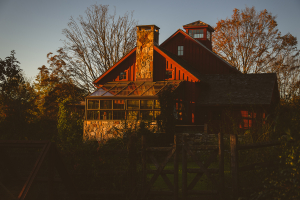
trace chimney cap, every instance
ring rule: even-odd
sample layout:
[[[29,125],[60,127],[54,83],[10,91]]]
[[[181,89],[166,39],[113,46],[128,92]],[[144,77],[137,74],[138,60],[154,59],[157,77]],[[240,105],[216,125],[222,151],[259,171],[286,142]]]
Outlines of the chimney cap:
[[[151,29],[151,27],[154,27],[156,29],[161,29],[159,27],[153,24],[151,25],[137,25],[136,27],[140,28]]]

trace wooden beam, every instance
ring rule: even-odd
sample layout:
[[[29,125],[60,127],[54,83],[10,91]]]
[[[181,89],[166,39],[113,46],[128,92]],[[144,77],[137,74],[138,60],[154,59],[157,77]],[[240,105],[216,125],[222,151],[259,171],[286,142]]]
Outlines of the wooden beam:
[[[281,142],[279,141],[272,141],[270,142],[263,142],[252,144],[250,144],[238,145],[238,150],[243,150],[254,149],[266,147],[276,146],[281,145]]]
[[[167,185],[170,190],[173,191],[174,189],[174,187],[169,179],[166,175],[167,174],[161,173],[160,174],[164,181]],[[153,154],[150,154],[150,158],[155,166],[156,168],[156,170],[154,174],[158,172],[157,171],[161,165],[160,165],[156,159]]]
[[[224,189],[225,185],[224,174],[224,144],[223,133],[218,133],[218,140],[219,150],[218,154],[219,158],[219,171],[220,187],[220,195],[223,196],[224,196],[224,191],[225,193]]]
[[[238,149],[237,151],[238,136],[234,134],[231,134],[230,137],[231,156],[231,166],[232,184],[232,191],[234,199],[235,200],[239,197],[238,173]]]
[[[20,193],[19,194],[18,199],[23,200],[25,199],[27,194],[31,187],[32,183],[33,183],[40,168],[51,146],[51,142],[49,142],[45,144],[35,164],[33,169],[30,174],[27,180]]]
[[[187,169],[187,152],[185,148],[188,144],[187,143],[187,137],[184,133],[182,136],[183,137],[182,139],[183,143],[182,154],[182,193],[184,200],[187,196],[187,172],[188,174]]]
[[[178,198],[178,193],[179,189],[178,180],[179,174],[178,176],[179,166],[179,162],[178,151],[179,153],[178,146],[178,139],[176,134],[174,134],[174,143],[175,147],[174,160],[174,200],[177,200]]]
[[[149,192],[154,183],[160,174],[162,170],[163,170],[167,163],[170,159],[174,153],[176,149],[175,146],[174,146],[171,151],[170,151],[165,159],[161,164],[157,170],[157,171],[152,177],[150,180],[150,181],[142,196],[142,199],[146,197],[146,196]]]

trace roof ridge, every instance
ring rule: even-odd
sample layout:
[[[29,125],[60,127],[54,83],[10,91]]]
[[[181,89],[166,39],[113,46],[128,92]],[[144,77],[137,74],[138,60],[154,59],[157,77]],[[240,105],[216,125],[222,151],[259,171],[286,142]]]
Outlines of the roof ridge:
[[[198,24],[202,25],[202,24],[206,26],[208,26],[210,25],[200,20],[197,20],[197,21],[184,25],[183,24],[183,28],[185,26],[197,26],[197,22]],[[198,23],[198,22],[199,22],[200,23]]]

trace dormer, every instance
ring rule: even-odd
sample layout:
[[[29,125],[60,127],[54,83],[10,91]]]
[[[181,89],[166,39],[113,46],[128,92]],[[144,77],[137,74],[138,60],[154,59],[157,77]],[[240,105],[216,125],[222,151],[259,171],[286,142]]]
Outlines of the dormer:
[[[209,49],[212,50],[212,43],[211,38],[212,40],[212,34],[214,31],[214,29],[209,25],[199,20],[200,21],[196,21],[189,24],[184,25],[183,28],[185,29],[186,33],[203,44]]]

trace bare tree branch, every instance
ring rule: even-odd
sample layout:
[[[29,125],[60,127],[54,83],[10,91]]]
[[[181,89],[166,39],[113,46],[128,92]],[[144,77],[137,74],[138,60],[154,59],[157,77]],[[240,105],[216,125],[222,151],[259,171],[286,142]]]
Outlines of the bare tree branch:
[[[81,16],[76,20],[72,17],[71,17],[67,28],[62,30],[66,38],[64,41],[64,47],[58,51],[60,58],[65,62],[64,66],[60,68],[59,72],[66,78],[72,79],[72,82],[81,88],[91,92],[94,88],[92,82],[117,62],[131,50],[135,47],[136,36],[136,32],[135,28],[137,23],[133,18],[133,12],[124,14],[123,16],[117,16],[116,12],[116,8],[112,14],[109,13],[108,5],[99,5],[95,4],[85,10],[85,16]]]

